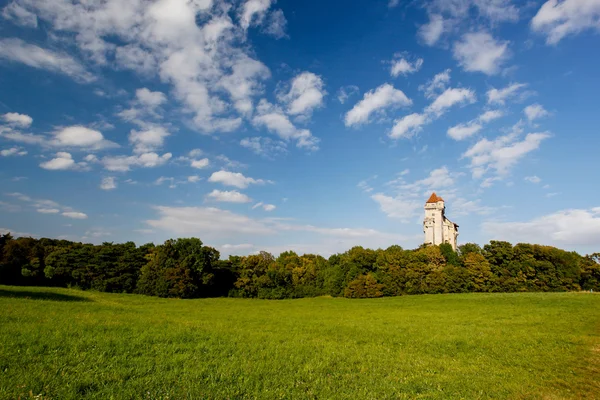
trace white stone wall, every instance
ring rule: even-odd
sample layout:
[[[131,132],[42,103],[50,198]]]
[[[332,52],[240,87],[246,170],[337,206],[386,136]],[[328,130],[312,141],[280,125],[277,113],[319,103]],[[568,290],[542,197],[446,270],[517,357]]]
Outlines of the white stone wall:
[[[444,214],[445,206],[443,200],[436,203],[425,203],[425,217],[423,225],[424,234],[425,238],[424,243],[427,244],[438,245],[444,243],[450,243],[452,247],[455,251],[457,247],[457,239],[458,233],[455,224],[446,218]]]

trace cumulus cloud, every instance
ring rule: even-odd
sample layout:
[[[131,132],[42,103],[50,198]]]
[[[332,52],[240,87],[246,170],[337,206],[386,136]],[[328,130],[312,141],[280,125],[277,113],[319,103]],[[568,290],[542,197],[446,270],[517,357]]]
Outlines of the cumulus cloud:
[[[253,24],[260,25],[263,21],[267,11],[270,7],[272,3],[272,0],[247,0],[243,5],[239,16],[240,22],[241,27],[246,30]]]
[[[266,204],[263,202],[259,202],[254,205],[253,205],[252,209],[261,208],[265,211],[269,212],[275,210],[276,208],[276,206],[271,204]]]
[[[6,19],[11,20],[15,23],[22,26],[33,28],[37,28],[38,24],[37,17],[36,15],[20,5],[15,0],[6,6],[2,11],[2,16]]]
[[[59,209],[53,208],[40,208],[36,210],[38,213],[47,214],[57,214],[61,211]]]
[[[431,46],[438,42],[444,32],[446,31],[447,27],[446,28],[447,23],[441,15],[437,14],[430,14],[428,23],[421,26],[418,31],[418,36],[426,45]]]
[[[578,245],[585,246],[595,246],[600,240],[600,207],[586,209],[571,209],[559,211],[524,222],[510,222],[490,221],[482,223],[482,230],[494,238],[516,242],[530,243],[532,241],[559,246],[574,246]]]
[[[320,236],[315,243],[303,245],[286,244],[282,246],[260,247],[275,253],[291,249],[304,248],[306,252],[320,253],[328,255],[336,251],[343,251],[355,245],[361,245],[376,247],[383,244],[388,245],[402,241],[407,238],[396,234],[391,234],[367,228],[323,227],[304,224],[293,224],[273,218],[258,219],[212,207],[176,207],[158,206],[154,208],[158,214],[157,218],[146,221],[149,226],[176,235],[200,236],[212,240],[226,239],[230,241],[247,242],[250,236],[255,240],[260,236],[276,236],[280,238],[289,233],[298,232],[305,232]]]
[[[221,191],[215,189],[207,195],[207,198],[219,202],[242,203],[248,203],[253,200],[248,196],[235,190],[231,191]]]
[[[473,104],[476,100],[475,92],[472,90],[464,88],[448,88],[434,100],[426,109],[427,112],[439,115],[443,114],[448,108],[458,104]]]
[[[413,136],[419,132],[422,128],[421,127],[428,122],[427,116],[423,114],[415,113],[403,117],[403,118],[395,120],[394,126],[388,136],[393,139],[404,138],[409,138]]]
[[[157,107],[161,105],[167,101],[166,97],[163,92],[157,91],[152,91],[146,88],[141,88],[136,90],[136,97],[139,102],[144,105],[153,108]]]
[[[69,170],[78,169],[79,165],[75,162],[70,153],[66,152],[58,152],[53,159],[41,163],[40,166],[41,168],[49,170]]]
[[[450,69],[447,69],[437,74],[430,80],[425,84],[419,86],[419,90],[424,91],[425,97],[430,99],[438,96],[442,92],[446,89],[450,81]]]
[[[61,205],[53,200],[43,199],[36,199],[22,193],[16,192],[6,193],[6,195],[18,200],[34,209],[38,212],[44,214],[57,214],[62,212],[62,215],[66,217],[78,219],[84,219],[88,216],[84,213],[73,210],[73,208]]]
[[[134,147],[133,152],[137,154],[152,152],[162,148],[165,138],[170,135],[166,128],[159,126],[148,126],[148,128],[143,130],[131,130],[129,137],[129,141]]]
[[[371,196],[372,199],[379,204],[381,211],[391,218],[395,218],[407,222],[410,218],[415,216],[420,211],[423,206],[423,201],[403,195],[391,196],[381,193],[377,193]]]
[[[287,113],[291,115],[309,117],[315,108],[322,107],[324,97],[327,93],[324,89],[324,83],[321,77],[311,72],[302,72],[293,78],[287,91],[280,91],[278,94],[278,100],[286,105]]]
[[[509,58],[508,41],[497,41],[488,32],[476,32],[472,33],[467,33],[462,36],[461,40],[455,43],[453,49],[453,56],[466,71],[477,72],[482,72],[488,75],[494,75],[500,72],[502,64]]]
[[[416,180],[412,182],[406,182],[406,176],[409,171],[402,171],[395,180],[388,182],[387,185],[393,188],[396,193],[391,195],[380,192],[371,195],[371,199],[375,201],[379,206],[381,211],[391,218],[398,219],[406,223],[422,212],[423,202],[423,197],[435,190],[438,194],[445,193],[452,193],[452,188],[456,182],[456,178],[461,174],[453,173],[445,166],[431,170],[425,178]]]
[[[313,151],[318,149],[319,139],[313,136],[308,129],[300,129],[295,126],[281,108],[270,103],[263,98],[257,107],[257,115],[253,118],[252,123],[257,127],[265,127],[270,131],[275,133],[282,139],[286,141],[295,140],[297,147]]]
[[[482,123],[487,123],[493,120],[500,118],[504,116],[504,112],[501,110],[490,110],[486,111],[478,117],[479,121],[484,122]]]
[[[340,88],[337,93],[337,98],[340,103],[343,104],[351,97],[359,93],[359,89],[358,86],[352,85],[349,85],[341,87]]]
[[[146,153],[130,156],[105,156],[100,161],[107,171],[122,172],[129,171],[133,165],[145,168],[150,168],[163,165],[171,159],[172,155],[171,153],[166,153],[161,156],[156,153],[152,152],[150,153]]]
[[[94,81],[95,77],[85,69],[81,63],[67,54],[59,53],[27,43],[20,39],[12,38],[0,39],[0,59],[4,59],[10,61],[24,64],[30,67],[41,69],[70,76],[77,81],[84,83],[88,83]]]
[[[488,104],[497,104],[504,105],[507,100],[514,97],[518,95],[520,90],[528,85],[521,83],[514,83],[504,88],[500,89],[493,88],[487,91],[487,99]]]
[[[390,71],[391,76],[396,77],[400,75],[407,76],[405,75],[411,74],[416,72],[420,69],[423,64],[423,59],[419,58],[412,62],[408,61],[406,58],[402,57],[392,61],[392,65]]]
[[[533,104],[528,106],[523,110],[526,116],[530,122],[535,120],[541,118],[548,116],[550,114],[546,109],[545,111],[544,107],[539,104]]]
[[[278,155],[287,153],[287,147],[285,142],[276,140],[266,137],[248,137],[250,138],[245,138],[240,141],[240,145],[250,150],[256,154],[269,159],[274,157]]]
[[[487,123],[504,115],[501,110],[489,110],[481,114],[477,118],[466,123],[459,124],[448,129],[447,134],[448,136],[457,141],[466,139],[477,134],[483,128],[483,124]]]
[[[210,163],[208,158],[204,158],[202,159],[196,160],[192,160],[190,166],[197,169],[201,169],[207,167]]]
[[[467,150],[462,156],[464,158],[469,158],[471,162],[470,166],[472,174],[474,178],[480,178],[489,170],[494,170],[498,176],[502,176],[506,175],[512,167],[528,154],[533,151],[539,148],[542,141],[550,137],[548,133],[528,133],[523,140],[519,140],[518,135],[511,133],[491,141],[485,138],[480,140]]]
[[[87,219],[88,217],[85,213],[72,211],[67,211],[62,213],[63,216],[74,219]]]
[[[115,177],[106,177],[101,180],[100,188],[103,190],[113,190],[117,188],[116,179]]]
[[[531,183],[537,184],[541,182],[541,179],[537,176],[533,175],[535,176],[528,176],[523,179]]]
[[[71,126],[59,129],[53,132],[54,137],[50,144],[59,147],[73,147],[91,149],[96,150],[119,147],[116,143],[106,140],[100,131],[82,126]]]
[[[600,3],[596,0],[564,0],[559,2],[558,0],[547,0],[541,7],[531,21],[531,28],[535,31],[546,35],[546,43],[550,45],[556,44],[565,37],[569,35],[575,35],[584,31],[589,30],[600,32]]]
[[[0,151],[0,156],[6,157],[11,156],[23,156],[28,154],[28,152],[23,149],[19,147],[11,147],[13,148],[4,149]]]
[[[242,189],[248,188],[247,187],[252,184],[257,184],[261,185],[271,181],[266,181],[262,179],[256,179],[249,177],[244,176],[242,173],[236,173],[223,170],[215,172],[210,176],[208,180],[209,182],[220,183],[227,186],[233,186]]]
[[[471,122],[466,124],[459,124],[448,129],[447,133],[449,137],[455,140],[462,140],[472,136],[479,132],[482,128],[482,126],[475,122]]]
[[[344,122],[347,127],[360,125],[368,122],[372,114],[384,112],[386,109],[412,105],[412,101],[400,90],[396,89],[391,85],[386,83],[373,90],[366,93],[361,101],[356,104],[345,116]]]
[[[99,2],[76,2],[53,0],[29,0],[26,8],[37,15],[51,33],[60,32],[62,38],[70,38],[64,47],[76,46],[84,56],[93,63],[117,69],[129,69],[144,77],[158,77],[164,85],[170,85],[170,94],[182,107],[183,114],[190,116],[191,126],[204,133],[230,132],[240,127],[244,118],[252,115],[254,98],[262,93],[264,81],[271,76],[269,69],[255,57],[256,52],[246,38],[249,28],[260,26],[264,33],[284,38],[286,21],[282,11],[272,9],[273,0],[250,0],[233,4],[206,0],[190,1],[179,0],[131,1],[110,0]],[[69,57],[30,45],[16,39],[0,47],[3,58],[9,58],[37,67],[59,71],[85,81],[94,79],[77,61]],[[140,101],[149,100],[153,105],[165,103],[160,93],[141,91]]]
[[[22,114],[11,112],[12,113],[7,113],[2,116],[3,118],[8,124],[24,128],[28,127],[32,124],[33,120],[29,115]]]

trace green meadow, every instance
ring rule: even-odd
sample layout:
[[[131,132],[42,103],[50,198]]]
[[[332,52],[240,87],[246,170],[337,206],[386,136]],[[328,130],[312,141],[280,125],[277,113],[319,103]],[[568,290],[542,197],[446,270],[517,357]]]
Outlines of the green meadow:
[[[600,399],[600,295],[588,293],[535,293],[426,295],[354,300],[339,298],[309,298],[293,300],[268,300],[221,298],[182,300],[64,289],[0,286],[0,399],[349,399]]]

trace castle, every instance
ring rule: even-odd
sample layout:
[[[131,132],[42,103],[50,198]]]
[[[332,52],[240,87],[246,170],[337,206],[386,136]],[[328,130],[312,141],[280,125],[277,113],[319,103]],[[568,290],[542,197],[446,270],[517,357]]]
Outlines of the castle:
[[[449,220],[445,215],[445,204],[443,199],[434,192],[427,201],[425,205],[425,218],[423,224],[425,239],[424,243],[427,244],[439,245],[443,243],[449,243],[455,251],[457,247],[458,225]]]

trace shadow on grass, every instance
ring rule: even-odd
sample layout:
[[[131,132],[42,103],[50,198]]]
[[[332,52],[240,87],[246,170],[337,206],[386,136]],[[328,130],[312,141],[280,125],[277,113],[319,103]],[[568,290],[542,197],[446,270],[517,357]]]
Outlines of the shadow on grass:
[[[50,292],[38,291],[30,291],[12,290],[0,289],[0,298],[8,297],[9,298],[22,298],[34,300],[47,300],[54,301],[77,302],[86,302],[93,301],[87,298],[79,296],[64,294]]]

